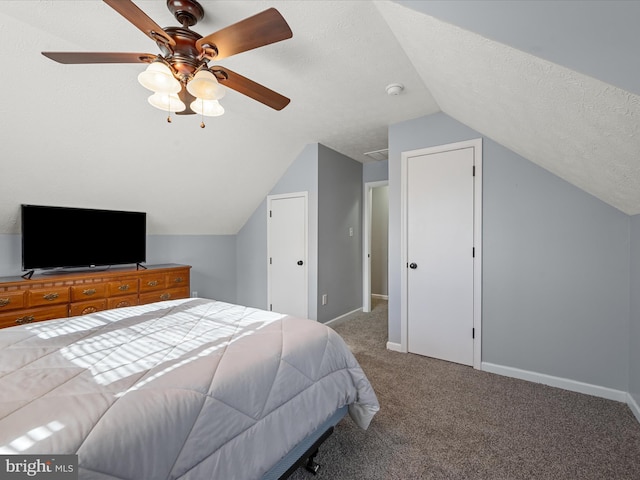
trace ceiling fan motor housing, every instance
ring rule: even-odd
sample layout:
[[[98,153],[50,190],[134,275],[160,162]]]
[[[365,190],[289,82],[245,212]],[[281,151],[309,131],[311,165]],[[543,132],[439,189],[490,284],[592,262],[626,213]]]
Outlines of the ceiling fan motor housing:
[[[168,27],[163,30],[173,38],[176,44],[172,50],[164,46],[160,46],[164,57],[171,65],[181,78],[185,79],[194,73],[206,60],[200,59],[200,53],[195,45],[196,41],[202,38],[201,35],[187,28],[175,27]]]

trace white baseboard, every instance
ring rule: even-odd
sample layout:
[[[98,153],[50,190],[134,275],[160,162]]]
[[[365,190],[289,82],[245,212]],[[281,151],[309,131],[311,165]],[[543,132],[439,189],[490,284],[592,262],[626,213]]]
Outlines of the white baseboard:
[[[538,383],[560,388],[567,390],[586,394],[617,401],[627,403],[630,396],[627,392],[568,379],[520,369],[482,362],[482,370],[488,372]]]
[[[371,294],[371,297],[378,298],[376,299],[388,300],[388,295],[375,294]]]
[[[392,342],[387,342],[386,347],[389,350],[398,352],[403,353],[407,353],[401,348],[401,344]]]
[[[634,398],[631,394],[632,393],[627,393],[627,403],[632,412],[635,416],[638,421],[639,423],[640,421],[640,407]]]
[[[324,323],[325,325],[329,326],[334,323],[339,321],[352,314],[361,312],[362,311],[362,307],[359,308],[352,311],[339,316]]]

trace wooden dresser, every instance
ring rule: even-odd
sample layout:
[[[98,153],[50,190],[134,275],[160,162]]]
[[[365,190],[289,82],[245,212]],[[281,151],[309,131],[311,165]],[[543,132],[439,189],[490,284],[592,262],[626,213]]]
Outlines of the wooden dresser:
[[[35,275],[29,280],[20,277],[0,277],[0,328],[53,319],[86,314],[98,311],[171,299],[186,298],[190,296],[190,266],[174,264],[148,265],[146,270],[133,267],[111,268],[107,270],[75,273],[63,273]]]

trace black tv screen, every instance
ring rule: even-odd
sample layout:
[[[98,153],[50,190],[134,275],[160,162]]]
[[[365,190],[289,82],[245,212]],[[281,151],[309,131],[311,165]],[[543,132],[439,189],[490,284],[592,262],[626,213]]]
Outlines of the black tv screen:
[[[146,213],[137,212],[31,205],[21,205],[22,243],[22,270],[103,266],[143,263],[146,259]]]

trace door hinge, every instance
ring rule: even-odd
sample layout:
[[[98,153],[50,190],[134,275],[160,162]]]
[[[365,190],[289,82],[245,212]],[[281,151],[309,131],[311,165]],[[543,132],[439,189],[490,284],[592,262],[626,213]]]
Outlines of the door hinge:
[[[269,310],[272,311],[272,304],[269,305]]]
[[[475,328],[472,328],[472,339],[475,339]]]
[[[269,264],[272,265],[272,257],[270,257],[269,260]]]
[[[475,247],[472,247],[472,257],[475,258]]]
[[[474,176],[475,178],[476,172],[476,168],[474,165],[472,168],[472,176]]]

